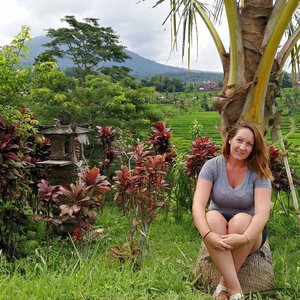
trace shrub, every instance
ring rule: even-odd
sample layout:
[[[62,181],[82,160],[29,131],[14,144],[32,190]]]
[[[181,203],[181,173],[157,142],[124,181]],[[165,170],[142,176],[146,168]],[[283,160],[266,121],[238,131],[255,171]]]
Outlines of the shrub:
[[[23,159],[25,154],[21,151],[25,149],[22,139],[26,136],[27,132],[23,132],[23,138],[19,133],[23,129],[17,127],[18,123],[15,116],[22,116],[20,112],[11,108],[8,114],[7,111],[5,117],[0,114],[0,201],[0,247],[9,260],[21,255],[21,251],[17,245],[18,235],[22,233],[22,228],[26,223],[26,203],[27,197],[30,193],[28,176],[26,174],[26,167],[27,163]]]
[[[119,257],[130,257],[134,259],[134,265],[138,268],[144,260],[148,254],[150,249],[150,244],[148,235],[150,226],[160,208],[164,206],[164,192],[167,187],[165,180],[167,164],[166,163],[166,152],[162,155],[156,155],[152,156],[150,151],[145,150],[144,145],[135,146],[134,152],[130,153],[131,157],[134,161],[133,167],[122,166],[120,170],[116,171],[114,188],[116,191],[115,200],[122,208],[123,212],[129,216],[131,227],[129,237],[129,254],[123,251],[124,246],[117,246],[115,250]]]
[[[217,143],[211,141],[211,139],[207,137],[199,137],[194,141],[192,143],[192,147],[191,154],[186,155],[185,170],[187,175],[193,178],[197,177],[202,167],[206,161],[216,156],[216,153],[218,149],[217,144]]]
[[[60,215],[64,223],[70,220],[75,220],[77,225],[73,229],[73,236],[76,241],[90,235],[91,227],[95,222],[97,217],[97,209],[103,206],[104,200],[104,194],[110,190],[110,184],[106,179],[106,177],[100,174],[100,169],[95,167],[83,171],[79,174],[81,181],[76,182],[76,184],[71,183],[69,188],[61,186],[59,188],[58,194],[64,196],[65,203],[60,205],[61,212]]]
[[[113,148],[113,142],[115,141],[116,137],[116,130],[109,127],[96,126],[98,130],[99,139],[103,157],[102,156],[102,160],[100,163],[100,168],[101,172],[107,176],[111,175],[110,174],[110,169],[117,154],[115,150]]]
[[[176,154],[173,144],[170,142],[171,134],[171,129],[166,127],[166,124],[163,122],[158,122],[153,125],[153,129],[154,133],[153,134],[150,138],[149,140],[152,145],[153,148],[155,153],[161,155],[165,153],[166,155],[166,161],[171,163],[176,156]]]

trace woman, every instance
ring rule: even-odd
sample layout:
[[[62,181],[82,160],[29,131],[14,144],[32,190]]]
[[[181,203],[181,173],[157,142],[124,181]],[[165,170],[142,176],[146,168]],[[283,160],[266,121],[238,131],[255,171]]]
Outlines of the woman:
[[[222,275],[213,297],[219,299],[241,300],[243,296],[237,273],[249,254],[259,251],[266,239],[266,225],[268,221],[270,211],[272,174],[269,167],[268,151],[262,135],[256,126],[250,122],[242,121],[228,133],[222,150],[223,154],[206,162],[200,172],[193,201],[193,216],[195,225],[202,237],[210,256]],[[211,200],[206,213],[206,207],[209,200]]]

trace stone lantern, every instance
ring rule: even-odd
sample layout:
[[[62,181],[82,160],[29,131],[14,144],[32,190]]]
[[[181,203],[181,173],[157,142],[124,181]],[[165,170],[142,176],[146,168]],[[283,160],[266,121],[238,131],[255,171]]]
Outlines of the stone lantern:
[[[78,178],[78,168],[77,163],[80,161],[84,161],[83,145],[89,143],[87,134],[91,131],[90,129],[74,125],[67,124],[61,124],[60,119],[55,119],[57,124],[46,128],[39,130],[39,134],[43,135],[51,140],[50,159],[46,161],[39,162],[40,165],[46,165],[49,177],[49,182],[53,185],[58,185],[69,186],[70,183],[75,183]]]

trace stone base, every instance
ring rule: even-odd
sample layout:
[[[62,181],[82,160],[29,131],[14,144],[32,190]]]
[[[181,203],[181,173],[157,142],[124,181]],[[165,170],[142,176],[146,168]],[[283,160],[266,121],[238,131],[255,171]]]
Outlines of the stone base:
[[[60,166],[52,165],[47,167],[48,177],[49,183],[52,185],[61,185],[69,188],[70,184],[73,183],[75,184],[78,179],[78,173],[79,171],[77,166],[73,164],[69,165],[64,165]]]
[[[239,271],[238,276],[243,292],[255,292],[274,288],[274,272],[272,256],[268,241],[266,241],[262,248],[257,252],[249,256]],[[198,255],[196,270],[197,274],[197,284],[203,288],[208,292],[215,290],[220,278],[220,273],[212,261],[207,251],[205,244],[203,242]]]

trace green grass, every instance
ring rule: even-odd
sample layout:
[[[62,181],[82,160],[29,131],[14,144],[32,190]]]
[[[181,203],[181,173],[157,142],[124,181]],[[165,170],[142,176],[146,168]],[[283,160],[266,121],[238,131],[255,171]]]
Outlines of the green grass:
[[[140,271],[134,271],[131,262],[110,261],[110,250],[114,245],[126,242],[129,225],[127,220],[115,206],[111,205],[106,207],[97,225],[104,229],[104,235],[93,239],[91,243],[84,245],[76,244],[74,247],[70,239],[54,239],[50,251],[50,260],[46,262],[42,243],[35,253],[12,264],[7,263],[2,257],[0,277],[0,299],[71,299],[204,299],[211,299],[210,296],[193,287],[192,283],[195,278],[195,265],[200,243],[199,236],[192,224],[192,218],[190,214],[186,214],[180,223],[176,223],[170,215],[167,221],[161,213],[154,222],[150,233],[151,251]],[[294,294],[300,293],[299,261],[300,253],[300,230],[293,218],[289,218],[279,213],[275,213],[272,217],[269,226],[269,239],[273,255],[276,283],[276,287],[285,290],[291,289]]]
[[[15,262],[13,266],[7,263],[6,268],[2,269],[0,280],[1,288],[0,299],[197,299],[201,293],[193,289],[191,283],[194,278],[194,267],[200,240],[198,234],[192,225],[191,216],[187,215],[180,224],[170,220],[165,221],[162,215],[153,224],[150,235],[151,243],[151,252],[140,271],[134,271],[131,262],[121,263],[119,261],[111,262],[110,257],[110,250],[114,245],[126,242],[129,226],[127,218],[123,216],[118,209],[109,205],[104,211],[102,216],[98,223],[104,230],[104,236],[94,239],[90,245],[80,245],[72,246],[71,240],[54,240],[50,252],[50,261],[45,263],[45,255],[41,249],[26,259]],[[207,295],[200,299],[210,298]]]
[[[220,134],[216,128],[221,123],[219,114],[216,112],[190,112],[183,115],[178,115],[168,118],[167,121],[168,126],[172,129],[172,141],[175,145],[180,151],[184,151],[189,150],[192,142],[192,124],[196,119],[203,127],[203,134],[208,136],[214,141],[220,143],[221,139]]]

